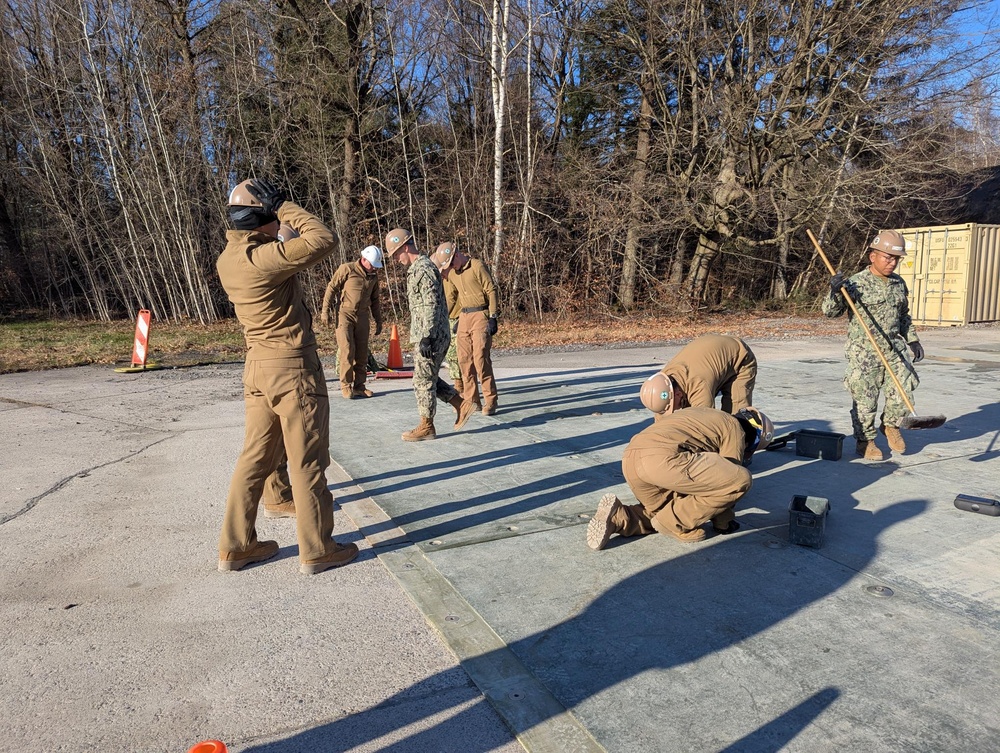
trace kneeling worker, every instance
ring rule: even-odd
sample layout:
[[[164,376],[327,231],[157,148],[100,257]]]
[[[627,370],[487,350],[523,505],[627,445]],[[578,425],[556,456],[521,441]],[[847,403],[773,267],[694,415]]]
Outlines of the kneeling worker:
[[[764,449],[773,439],[773,425],[767,417],[755,408],[743,408],[734,416],[712,408],[699,407],[683,410],[664,416],[632,438],[624,453],[622,467],[625,478],[639,504],[624,506],[613,493],[604,496],[588,526],[587,543],[592,549],[603,550],[612,535],[633,536],[659,532],[687,542],[701,541],[707,536],[702,524],[711,521],[715,533],[726,534],[739,530],[733,511],[736,504],[751,488],[752,478],[745,465],[756,450]],[[654,411],[665,402],[657,393],[648,395],[643,391],[644,403]]]
[[[716,395],[721,394],[721,411],[732,414],[751,405],[757,370],[756,358],[747,344],[739,338],[717,334],[706,334],[695,339],[684,347],[660,371],[672,381],[668,389],[671,399],[664,413],[668,414],[685,407],[714,407]]]

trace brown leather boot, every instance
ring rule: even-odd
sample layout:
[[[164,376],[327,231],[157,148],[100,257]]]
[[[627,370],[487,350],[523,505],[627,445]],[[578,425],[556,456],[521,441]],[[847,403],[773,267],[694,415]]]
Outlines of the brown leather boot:
[[[292,518],[296,517],[294,501],[280,503],[276,505],[263,505],[264,511],[264,516],[268,518]]]
[[[312,560],[302,560],[300,564],[300,573],[310,575],[317,574],[333,568],[347,564],[356,558],[358,554],[358,547],[352,542],[345,545],[334,544],[334,550],[320,558]]]
[[[353,389],[350,385],[345,385],[341,387],[342,396],[346,399],[354,399],[354,394]]]
[[[888,427],[882,424],[879,431],[887,438],[889,447],[895,452],[902,453],[906,451],[906,445],[901,433],[897,427]]]
[[[220,552],[218,567],[219,571],[237,571],[250,564],[267,560],[275,556],[279,551],[279,546],[275,540],[264,540],[256,543],[251,549],[240,552]]]
[[[436,439],[436,432],[432,419],[422,417],[419,425],[412,430],[402,434],[403,441],[418,441]]]
[[[374,394],[373,392],[365,387],[361,388],[355,388],[353,391],[353,397],[357,399],[366,398],[371,398]]]
[[[874,440],[856,440],[856,454],[866,460],[879,461],[883,460],[883,453],[876,445]]]
[[[485,415],[495,415],[497,408],[497,402],[494,400],[487,400],[482,408],[482,413]]]
[[[470,402],[463,402],[461,394],[457,394],[447,402],[456,410],[456,421],[453,428],[457,431],[461,429],[475,410],[474,404]]]

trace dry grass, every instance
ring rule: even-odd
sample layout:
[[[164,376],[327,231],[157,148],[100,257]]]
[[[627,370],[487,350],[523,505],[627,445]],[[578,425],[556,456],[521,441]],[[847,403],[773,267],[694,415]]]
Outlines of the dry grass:
[[[817,316],[805,317],[765,312],[761,313],[671,317],[638,315],[625,317],[551,317],[541,322],[502,319],[494,344],[497,349],[558,347],[572,345],[603,345],[686,340],[708,331],[759,339],[773,339],[842,334],[846,323]],[[52,321],[0,323],[0,373],[100,364],[122,366],[130,363],[135,322]],[[241,329],[234,319],[205,325],[154,321],[150,330],[149,359],[167,367],[237,361],[243,359],[244,345]],[[317,334],[322,354],[332,356],[337,348],[333,329],[318,329]],[[372,350],[381,361],[388,350],[391,323],[381,336],[372,340]],[[409,350],[406,325],[399,325],[403,351]]]

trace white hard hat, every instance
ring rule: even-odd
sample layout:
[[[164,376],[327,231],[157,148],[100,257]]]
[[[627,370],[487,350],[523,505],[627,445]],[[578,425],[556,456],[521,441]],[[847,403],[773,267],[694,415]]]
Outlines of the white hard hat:
[[[381,249],[378,247],[373,245],[369,245],[362,250],[361,257],[369,262],[374,268],[379,269],[383,267],[383,255]]]

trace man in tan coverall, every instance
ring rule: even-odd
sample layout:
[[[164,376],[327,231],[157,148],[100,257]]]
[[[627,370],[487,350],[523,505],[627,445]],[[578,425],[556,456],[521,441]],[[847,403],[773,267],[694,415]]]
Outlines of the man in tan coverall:
[[[666,409],[666,413],[686,407],[714,407],[716,394],[722,394],[721,411],[731,414],[752,404],[752,395],[757,372],[757,363],[754,355],[747,344],[739,338],[716,334],[706,334],[695,339],[684,347],[660,371],[672,381],[674,398]]]
[[[442,243],[431,257],[442,274],[449,309],[457,299],[460,312],[456,334],[459,365],[462,373],[463,400],[472,403],[477,402],[480,382],[482,387],[483,401],[482,412],[487,415],[495,414],[498,400],[491,358],[492,337],[497,331],[497,312],[498,302],[495,284],[489,270],[483,262],[469,257],[458,251],[453,243]]]
[[[613,493],[604,496],[588,526],[587,543],[593,549],[603,549],[612,535],[632,536],[660,532],[687,542],[703,540],[706,536],[703,524],[711,520],[714,531],[725,535],[739,529],[733,511],[735,505],[751,488],[752,476],[744,466],[755,450],[764,449],[773,437],[773,427],[766,417],[754,408],[743,409],[734,416],[712,408],[698,407],[667,414],[632,438],[624,453],[622,467],[625,478],[639,504],[624,506]]]
[[[342,396],[346,399],[371,397],[373,393],[365,387],[369,350],[370,328],[370,317],[375,321],[375,336],[379,336],[383,327],[377,270],[383,267],[381,250],[375,246],[368,246],[362,252],[359,260],[342,264],[337,268],[326,289],[321,309],[321,320],[324,326],[330,326],[329,310],[332,302],[338,308],[337,336],[339,372]]]
[[[329,402],[310,314],[296,273],[325,259],[334,249],[334,237],[319,219],[287,199],[287,193],[264,180],[248,180],[235,187],[229,197],[229,215],[237,229],[227,231],[227,245],[217,261],[217,271],[244,330],[248,350],[243,377],[246,417],[245,442],[231,481],[220,539],[219,570],[230,571],[273,557],[279,551],[276,541],[258,541],[254,522],[266,478],[278,467],[284,449],[295,510],[301,573],[313,574],[350,562],[359,552],[354,544],[340,545],[332,539],[334,523],[333,501],[324,472],[329,463]],[[280,220],[298,232],[300,237],[284,242],[276,240]]]

